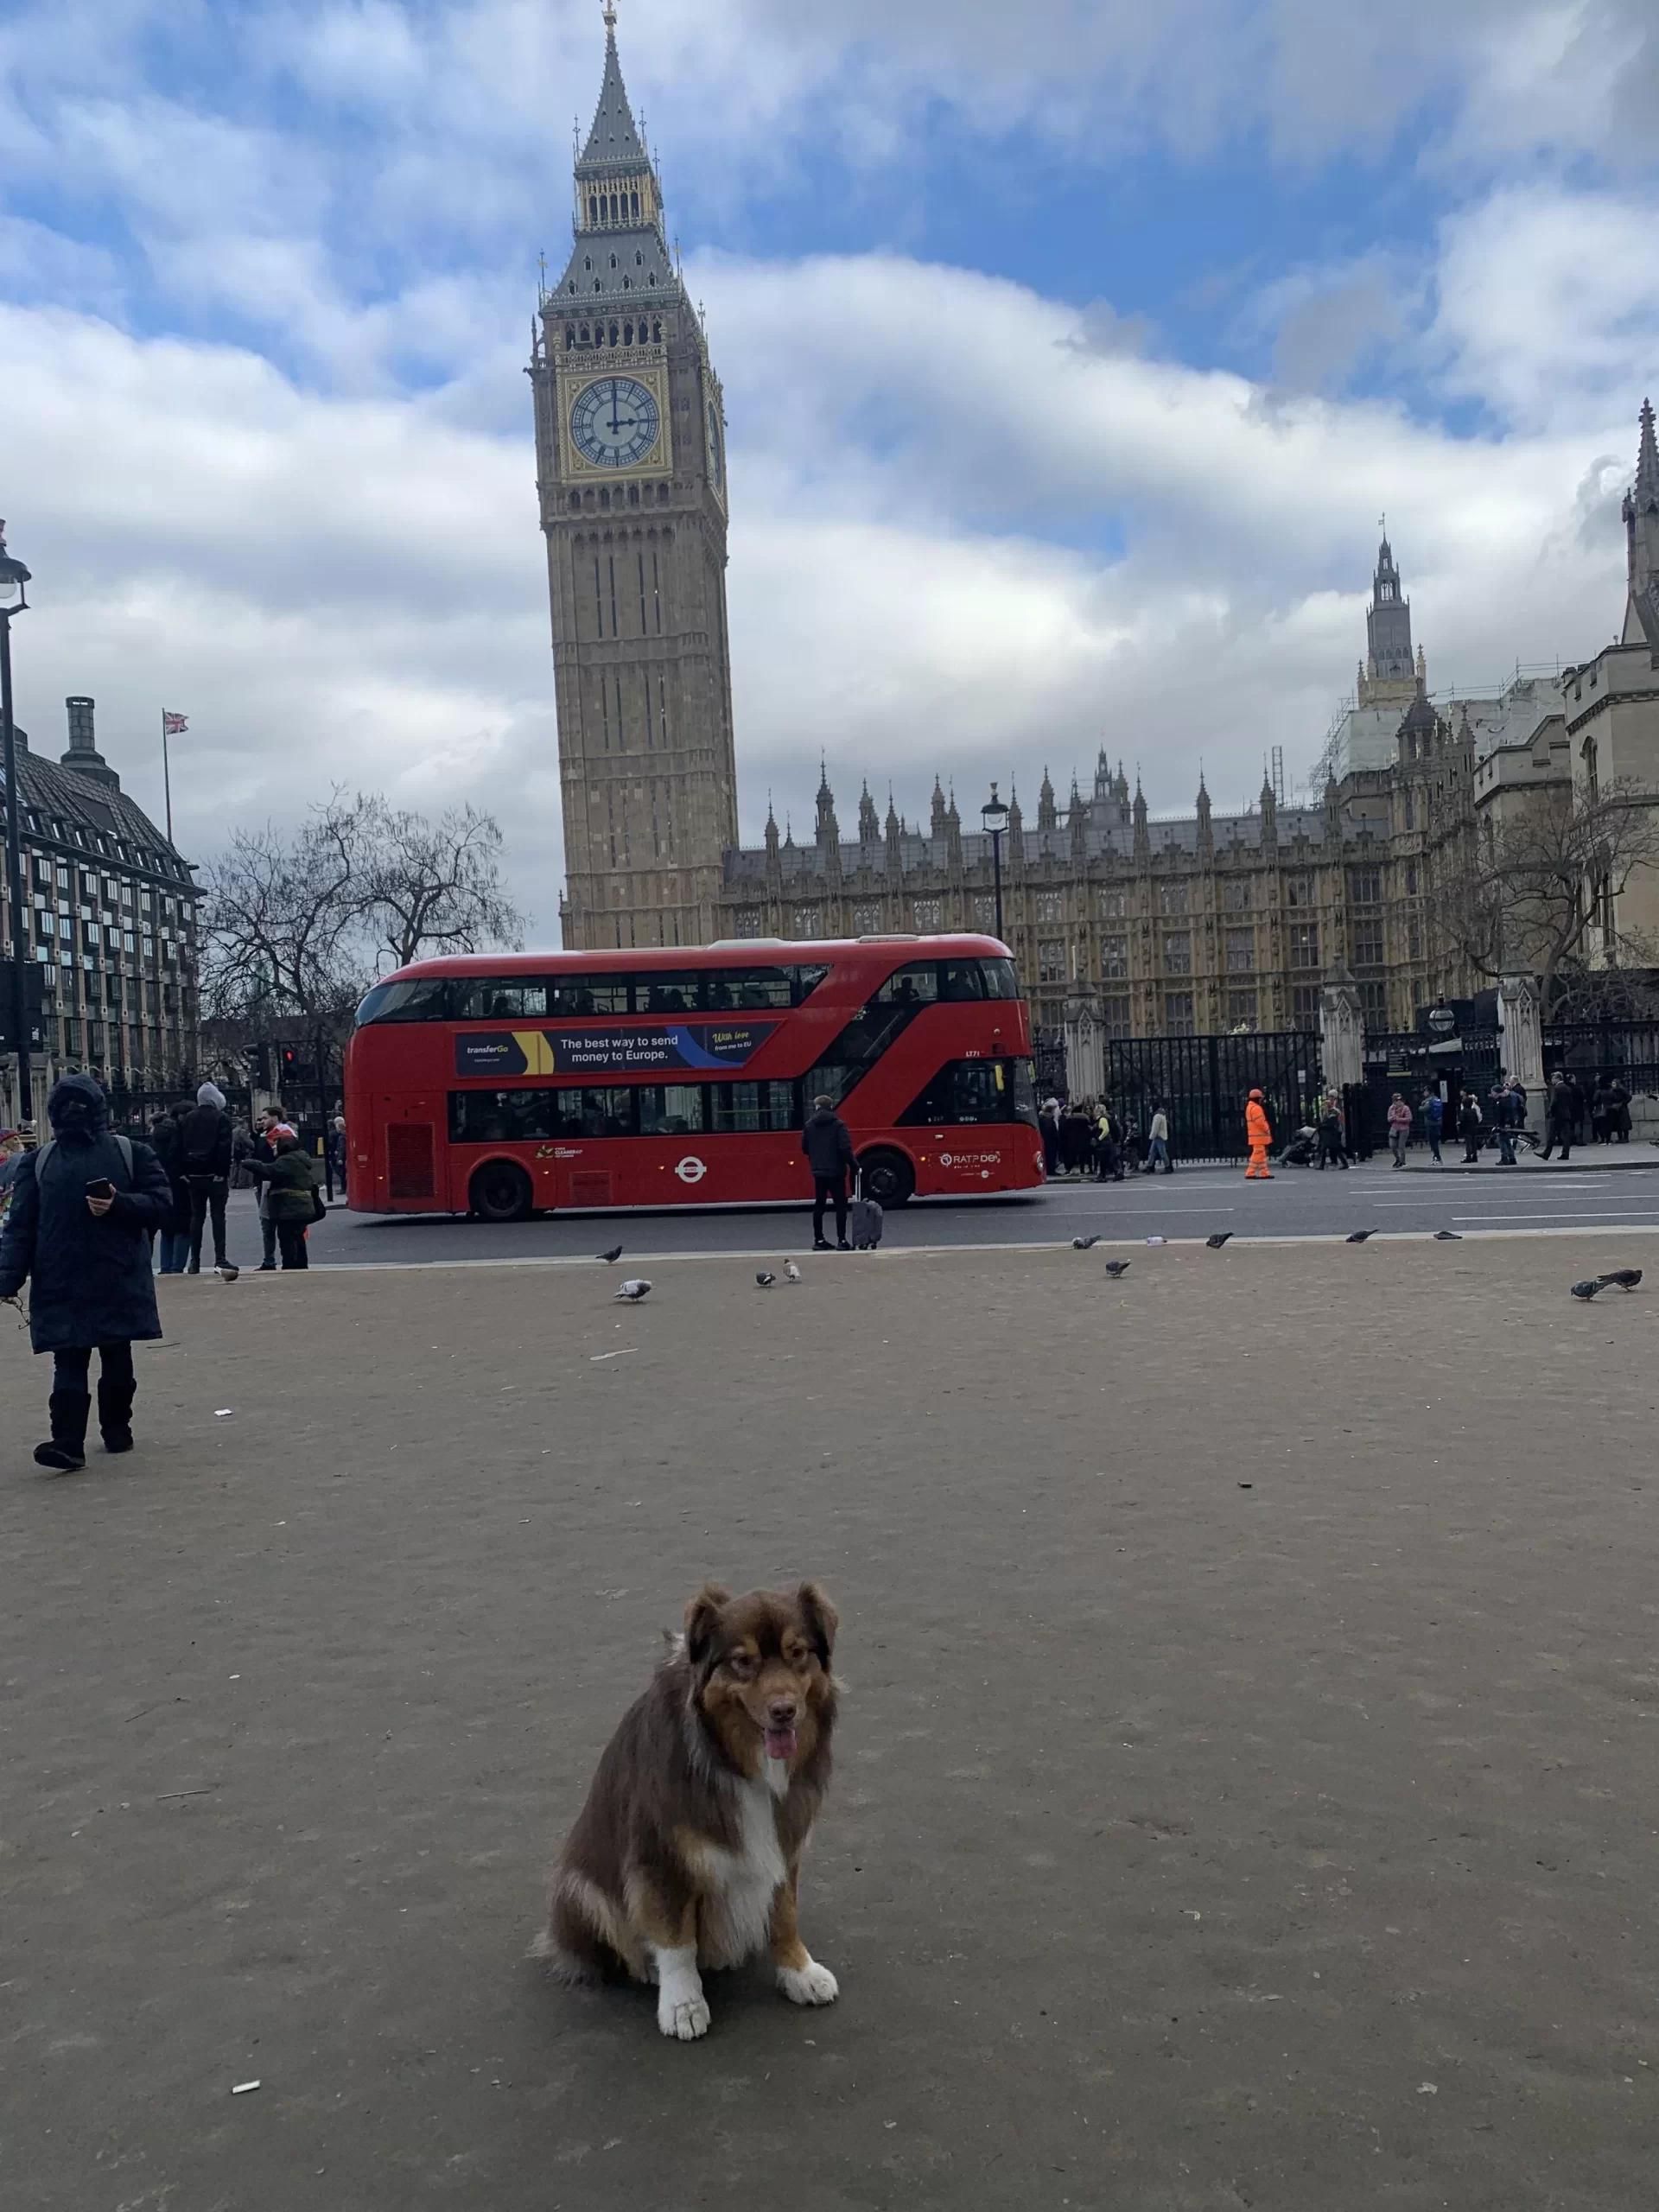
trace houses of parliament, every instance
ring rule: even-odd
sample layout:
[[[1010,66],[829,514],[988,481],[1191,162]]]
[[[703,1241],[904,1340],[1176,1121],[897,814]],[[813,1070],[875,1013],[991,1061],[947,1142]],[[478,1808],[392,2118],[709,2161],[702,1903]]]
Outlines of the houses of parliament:
[[[861,789],[844,829],[825,772],[810,840],[797,842],[769,817],[762,845],[740,846],[725,581],[728,491],[723,401],[702,326],[668,248],[658,175],[629,107],[609,9],[597,115],[576,166],[574,244],[567,269],[540,302],[531,363],[541,519],[547,543],[568,883],[561,910],[566,945],[587,949],[993,928],[995,916],[992,839],[936,782],[928,820],[909,823]],[[1328,972],[1351,972],[1372,1031],[1408,1028],[1420,1010],[1482,984],[1432,927],[1433,885],[1469,867],[1479,806],[1569,775],[1560,677],[1521,675],[1492,697],[1433,702],[1395,553],[1383,534],[1354,702],[1329,735],[1310,803],[1289,804],[1268,780],[1247,813],[1216,813],[1201,780],[1190,815],[1153,818],[1141,791],[1101,753],[1090,787],[1058,795],[1046,775],[1029,815],[1012,793],[1001,852],[1003,922],[1040,1034],[1056,1035],[1069,1010],[1085,1004],[1110,1036],[1311,1027]]]

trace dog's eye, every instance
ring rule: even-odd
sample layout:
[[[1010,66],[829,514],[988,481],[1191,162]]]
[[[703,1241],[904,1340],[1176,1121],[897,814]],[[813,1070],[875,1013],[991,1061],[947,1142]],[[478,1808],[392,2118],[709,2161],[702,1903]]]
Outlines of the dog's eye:
[[[754,1674],[758,1662],[753,1656],[743,1650],[728,1655],[726,1663],[729,1670],[741,1678],[747,1679]]]

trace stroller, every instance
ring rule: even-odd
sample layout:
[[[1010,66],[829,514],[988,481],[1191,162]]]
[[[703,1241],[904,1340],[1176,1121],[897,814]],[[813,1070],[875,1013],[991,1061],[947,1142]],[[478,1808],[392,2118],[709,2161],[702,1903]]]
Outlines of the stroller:
[[[1317,1158],[1318,1129],[1304,1124],[1284,1146],[1278,1156],[1279,1164],[1285,1166],[1312,1166]]]

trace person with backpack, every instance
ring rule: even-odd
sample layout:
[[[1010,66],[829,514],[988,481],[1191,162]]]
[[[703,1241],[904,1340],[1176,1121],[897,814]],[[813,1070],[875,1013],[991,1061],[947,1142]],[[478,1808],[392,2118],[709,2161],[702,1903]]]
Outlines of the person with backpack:
[[[1458,1128],[1465,1146],[1464,1164],[1478,1164],[1484,1126],[1480,1108],[1472,1090],[1463,1094],[1459,1112]]]
[[[1429,1089],[1425,1094],[1421,1105],[1426,1135],[1433,1164],[1437,1166],[1444,1166],[1440,1145],[1445,1103],[1438,1090]]]
[[[233,1132],[222,1090],[208,1081],[198,1089],[196,1107],[186,1116],[180,1128],[179,1160],[190,1194],[190,1246],[187,1273],[199,1274],[204,1227],[211,1215],[215,1268],[221,1272],[229,1266],[226,1239],[226,1218]]]
[[[837,1230],[836,1249],[850,1250],[847,1232],[848,1177],[855,1164],[855,1154],[849,1129],[835,1110],[833,1099],[822,1094],[814,1099],[814,1110],[804,1124],[800,1149],[806,1158],[814,1182],[813,1232],[815,1251],[831,1249],[823,1233],[825,1207],[834,1204]]]
[[[269,1163],[251,1155],[245,1164],[248,1170],[265,1188],[267,1217],[271,1221],[281,1251],[283,1270],[304,1269],[309,1266],[305,1237],[308,1227],[318,1216],[318,1195],[309,1159],[301,1148],[299,1136],[290,1128],[283,1128],[275,1138],[273,1160]]]
[[[0,1237],[0,1298],[15,1299],[27,1280],[32,1284],[29,1321],[33,1350],[54,1355],[49,1409],[51,1437],[35,1449],[35,1463],[60,1472],[83,1467],[91,1400],[88,1386],[92,1349],[99,1351],[99,1423],[106,1450],[116,1454],[133,1449],[131,1416],[136,1391],[131,1343],[162,1336],[148,1241],[172,1204],[166,1173],[149,1145],[111,1135],[105,1096],[92,1077],[77,1073],[55,1083],[47,1102],[52,1138],[22,1160]]]

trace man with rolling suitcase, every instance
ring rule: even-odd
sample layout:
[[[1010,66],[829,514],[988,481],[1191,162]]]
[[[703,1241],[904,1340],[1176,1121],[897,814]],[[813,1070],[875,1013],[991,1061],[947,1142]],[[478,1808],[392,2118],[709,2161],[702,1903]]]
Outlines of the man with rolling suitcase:
[[[849,1128],[835,1111],[832,1098],[822,1094],[814,1099],[814,1109],[804,1123],[800,1148],[806,1158],[814,1182],[813,1230],[815,1251],[831,1249],[823,1233],[825,1208],[833,1202],[837,1227],[837,1249],[850,1250],[848,1236],[848,1176],[855,1161]]]

